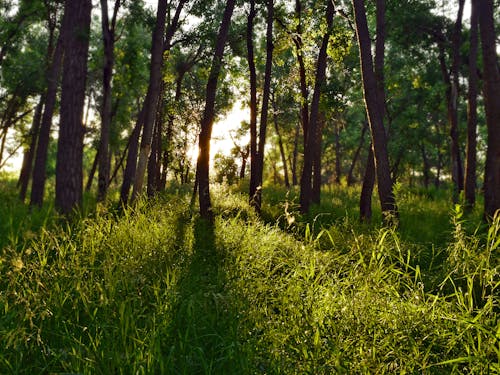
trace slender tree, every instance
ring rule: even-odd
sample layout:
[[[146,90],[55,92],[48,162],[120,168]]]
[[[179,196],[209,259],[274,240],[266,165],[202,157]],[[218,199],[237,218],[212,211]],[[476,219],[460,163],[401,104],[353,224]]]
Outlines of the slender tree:
[[[215,45],[215,50],[207,83],[205,101],[205,106],[201,123],[201,129],[199,137],[199,151],[196,174],[198,185],[200,213],[201,217],[209,220],[213,220],[209,187],[209,171],[210,149],[210,142],[213,124],[215,116],[215,107],[216,93],[220,72],[222,67],[224,50],[231,20],[232,15],[235,5],[236,0],[227,0]]]
[[[467,122],[467,138],[465,178],[464,189],[466,205],[470,208],[474,206],[475,202],[476,179],[477,139],[477,98],[478,82],[477,67],[478,45],[478,25],[477,0],[471,0],[470,30],[469,68],[469,76]]]
[[[480,32],[484,73],[484,95],[487,127],[488,129],[488,146],[486,156],[484,187],[484,214],[486,219],[491,219],[500,207],[500,74],[496,49],[496,41],[495,26],[493,8],[493,0],[480,0],[478,6]]]
[[[104,200],[106,197],[109,183],[110,167],[109,146],[112,116],[112,83],[114,62],[115,58],[114,53],[116,21],[119,9],[121,4],[121,0],[115,0],[112,16],[110,20],[108,9],[108,0],[101,0],[101,17],[102,35],[104,50],[104,60],[102,76],[103,85],[103,89],[101,113],[101,133],[98,153],[99,157],[98,196],[98,200]]]
[[[364,96],[367,114],[371,132],[379,196],[382,210],[386,222],[391,221],[394,216],[397,216],[397,208],[393,191],[393,184],[391,179],[386,136],[383,120],[383,114],[380,109],[380,104],[377,81],[373,67],[371,48],[371,44],[366,17],[365,5],[363,0],[353,0],[353,6],[355,15],[356,27],[356,31],[360,53],[360,61]]]
[[[317,62],[313,98],[311,104],[308,135],[304,155],[304,164],[300,184],[301,188],[300,195],[300,202],[301,212],[306,213],[309,211],[309,207],[312,201],[312,177],[313,163],[317,149],[320,145],[318,141],[320,129],[319,122],[319,106],[322,86],[326,75],[327,51],[328,43],[330,36],[334,13],[333,1],[327,0],[326,15],[327,30],[324,35]]]
[[[61,213],[68,214],[82,203],[83,179],[82,163],[83,157],[83,140],[84,130],[82,122],[87,71],[87,58],[90,35],[90,27],[92,2],[88,0],[65,0],[64,20],[62,31],[65,56],[63,69],[60,120],[56,169],[56,206]]]
[[[268,117],[268,111],[270,98],[271,84],[273,49],[273,32],[274,10],[274,0],[267,0],[267,20],[266,43],[266,58],[263,93],[259,132],[259,139],[255,164],[252,163],[251,172],[251,185],[254,191],[250,191],[250,204],[260,213],[262,196],[262,189],[264,162],[264,156]]]

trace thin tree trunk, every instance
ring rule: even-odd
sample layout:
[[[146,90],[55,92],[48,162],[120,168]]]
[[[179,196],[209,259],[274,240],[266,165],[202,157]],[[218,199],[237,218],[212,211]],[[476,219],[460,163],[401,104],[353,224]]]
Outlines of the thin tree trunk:
[[[90,192],[93,182],[96,170],[99,163],[100,157],[100,151],[101,153],[100,147],[97,151],[89,173],[85,189],[86,192]]]
[[[335,140],[335,183],[338,185],[342,184],[341,183],[341,161],[340,130],[339,124],[336,122],[334,126],[335,128],[335,135],[334,133]]]
[[[425,148],[425,146],[422,142],[421,146],[421,150],[423,165],[423,177],[424,187],[427,189],[429,187],[430,181],[430,165]]]
[[[160,83],[162,79],[161,74],[161,70],[163,63],[163,57],[165,53],[169,51],[171,47],[170,43],[173,36],[179,25],[179,20],[181,12],[187,0],[180,0],[177,6],[175,14],[168,29],[164,40],[167,5],[166,0],[158,0],[157,20],[153,36],[151,54],[150,78],[149,83],[148,90],[144,104],[144,121],[139,156],[132,194],[132,201],[141,193],[143,185],[147,164],[151,149],[152,137],[157,105],[161,89]]]
[[[63,69],[60,120],[56,169],[56,193],[55,204],[60,212],[67,215],[82,204],[83,180],[82,162],[83,158],[83,141],[84,129],[82,123],[87,73],[87,58],[90,35],[90,29],[92,2],[88,0],[66,0],[62,33],[65,55],[64,65]]]
[[[201,123],[201,129],[199,139],[199,152],[196,175],[198,182],[200,213],[201,217],[213,221],[213,216],[211,205],[209,186],[210,141],[215,114],[215,105],[216,93],[219,75],[222,67],[222,60],[227,37],[236,0],[227,0],[225,9],[215,45],[215,51],[206,88],[205,107]]]
[[[500,207],[500,74],[496,49],[494,14],[492,0],[481,0],[478,5],[479,21],[484,72],[484,95],[487,127],[488,129],[488,146],[486,156],[485,176],[484,185],[484,215],[486,219],[491,219]]]
[[[36,107],[33,119],[32,127],[30,131],[30,143],[27,149],[24,154],[22,166],[18,183],[18,185],[20,188],[20,199],[23,203],[26,199],[26,195],[33,167],[33,161],[39,132],[41,123],[41,119],[43,111],[43,107],[45,100],[45,95],[41,95],[38,103]]]
[[[312,183],[312,193],[311,202],[314,204],[320,204],[322,177],[321,170],[322,172],[322,162],[321,158],[322,154],[322,142],[323,138],[322,134],[325,120],[323,115],[324,114],[320,112],[318,116],[318,124],[316,128],[316,146],[314,150],[313,170]]]
[[[250,10],[247,19],[246,41],[247,49],[247,58],[249,69],[250,93],[250,167],[251,171],[249,189],[249,202],[253,200],[258,187],[256,179],[257,159],[258,146],[257,133],[257,83],[256,68],[254,58],[253,28],[254,20],[256,15],[255,4],[255,0],[250,0]]]
[[[109,154],[109,147],[112,116],[112,84],[114,60],[115,28],[117,15],[120,5],[120,0],[115,0],[113,15],[111,21],[109,20],[108,7],[108,0],[101,0],[101,21],[104,52],[103,79],[103,92],[101,114],[101,130],[99,148],[99,163],[98,192],[97,199],[101,201],[105,200],[107,193],[110,173]]]
[[[311,104],[311,111],[309,121],[309,134],[304,152],[304,164],[300,184],[301,188],[300,195],[300,205],[302,213],[308,213],[310,205],[312,201],[312,172],[316,149],[318,146],[318,131],[319,125],[318,123],[321,88],[324,83],[326,72],[327,52],[327,48],[331,30],[331,26],[333,21],[334,9],[332,1],[328,1],[326,11],[327,30],[323,38],[321,47],[318,56],[313,97]]]
[[[143,125],[143,110],[140,110],[137,119],[135,126],[130,136],[127,159],[120,195],[120,201],[122,205],[126,205],[128,203],[129,193],[135,177],[137,164],[137,157],[139,146],[139,141],[140,135]]]
[[[465,180],[464,187],[465,201],[467,208],[472,208],[475,203],[476,177],[477,143],[477,99],[478,81],[477,68],[478,46],[478,25],[477,0],[471,0],[470,33],[469,66],[468,110],[467,129],[466,163]]]
[[[46,177],[46,168],[49,142],[50,140],[50,132],[52,125],[52,120],[55,108],[57,95],[58,83],[61,71],[64,51],[63,52],[62,36],[60,36],[57,43],[47,76],[47,85],[46,98],[44,108],[36,150],[35,161],[33,171],[33,177],[30,201],[30,206],[36,206],[41,207],[43,203]]]
[[[274,2],[273,0],[267,0],[267,20],[266,43],[266,59],[264,81],[263,94],[259,132],[259,139],[256,160],[255,169],[251,169],[251,174],[256,176],[254,177],[255,185],[255,190],[250,202],[258,213],[261,209],[263,176],[264,162],[264,157],[266,138],[269,102],[270,96],[271,82],[272,66],[273,50],[274,46],[273,41]]]
[[[387,142],[383,119],[383,112],[381,111],[377,80],[373,68],[371,49],[371,44],[366,17],[365,5],[363,0],[353,0],[356,23],[356,30],[360,52],[360,62],[362,73],[363,88],[368,118],[372,136],[375,166],[378,184],[379,198],[381,203],[381,207],[385,222],[390,223],[395,215],[397,217],[397,208],[394,195],[387,149]]]
[[[297,22],[295,33],[293,40],[296,48],[297,60],[299,67],[301,101],[300,106],[301,120],[304,138],[304,149],[306,146],[307,138],[309,127],[309,93],[307,83],[307,77],[304,59],[303,43],[302,38],[302,5],[301,0],[296,0],[295,5],[295,15]],[[295,185],[299,182],[297,181],[294,185]]]

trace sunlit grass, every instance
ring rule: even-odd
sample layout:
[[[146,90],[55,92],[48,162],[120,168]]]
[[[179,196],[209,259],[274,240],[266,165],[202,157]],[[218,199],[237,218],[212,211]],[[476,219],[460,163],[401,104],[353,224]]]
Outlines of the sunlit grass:
[[[2,227],[0,269],[0,373],[165,374],[276,374],[385,373],[500,373],[499,272],[499,222],[475,232],[479,215],[466,216],[449,204],[447,197],[435,192],[433,198],[413,192],[399,192],[402,226],[398,231],[383,228],[378,224],[360,225],[356,215],[358,190],[331,188],[309,217],[301,217],[297,212],[296,191],[264,190],[264,222],[249,208],[246,195],[222,186],[212,188],[216,218],[214,226],[200,219],[190,208],[190,188],[173,186],[163,197],[149,201],[142,200],[129,210],[110,210],[103,206],[70,225],[55,221],[53,210],[30,214],[12,198],[3,212],[12,213],[11,225]]]

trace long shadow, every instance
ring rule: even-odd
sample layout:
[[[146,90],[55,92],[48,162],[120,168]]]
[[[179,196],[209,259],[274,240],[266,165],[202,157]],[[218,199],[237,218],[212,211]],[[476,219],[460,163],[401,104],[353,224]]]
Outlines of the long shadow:
[[[227,277],[224,268],[224,254],[222,250],[217,249],[214,225],[202,219],[197,218],[194,223],[192,252],[190,261],[186,265],[177,287],[177,302],[174,308],[170,333],[168,353],[168,372],[174,374],[242,374],[248,372],[245,359],[240,350],[240,344],[238,340],[238,313],[233,307],[234,305],[227,294],[226,281]]]

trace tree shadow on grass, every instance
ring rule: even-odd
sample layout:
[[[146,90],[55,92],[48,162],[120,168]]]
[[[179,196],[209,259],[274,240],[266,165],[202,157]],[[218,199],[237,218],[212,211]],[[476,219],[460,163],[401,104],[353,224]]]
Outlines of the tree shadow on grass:
[[[238,374],[247,373],[245,359],[240,352],[240,344],[238,340],[238,312],[234,309],[234,305],[227,294],[226,281],[227,277],[224,268],[224,254],[221,250],[217,249],[214,225],[202,219],[195,218],[191,259],[186,266],[177,287],[177,302],[174,308],[170,333],[168,353],[168,372],[174,374]]]

